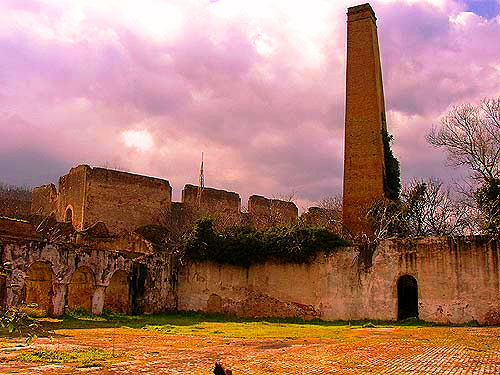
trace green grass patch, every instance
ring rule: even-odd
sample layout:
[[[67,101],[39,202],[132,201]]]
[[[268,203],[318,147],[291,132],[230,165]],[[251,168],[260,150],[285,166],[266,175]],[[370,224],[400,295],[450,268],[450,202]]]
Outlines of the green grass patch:
[[[318,319],[307,321],[297,318],[246,318],[188,311],[184,311],[149,315],[132,316],[105,311],[102,315],[97,316],[83,310],[70,310],[63,319],[55,323],[50,323],[50,330],[86,329],[103,328],[121,328],[126,329],[128,333],[140,335],[145,333],[204,336],[215,336],[233,338],[255,339],[260,338],[328,338],[335,339],[345,335],[348,330],[352,330],[372,328],[389,328],[404,329],[443,326],[437,324],[414,319],[399,322],[393,321],[362,320],[356,321],[323,321]]]
[[[72,364],[76,365],[76,367],[100,367],[108,365],[115,362],[124,355],[108,350],[104,350],[96,348],[86,348],[88,349],[74,350],[29,350],[19,354],[14,359],[25,362],[61,363]]]

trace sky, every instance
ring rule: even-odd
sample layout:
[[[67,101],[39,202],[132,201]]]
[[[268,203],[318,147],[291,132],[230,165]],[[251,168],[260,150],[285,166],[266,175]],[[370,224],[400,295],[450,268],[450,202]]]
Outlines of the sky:
[[[336,0],[291,1],[287,0],[0,0],[0,183],[35,186],[56,181],[72,167],[82,163],[168,179],[173,188],[173,199],[178,201],[185,183],[197,184],[202,151],[204,155],[205,186],[239,192],[244,206],[252,193],[274,198],[292,193],[299,208],[304,209],[323,198],[342,193],[346,38],[346,8],[359,2]],[[394,136],[393,153],[400,160],[402,180],[431,177],[449,180],[461,172],[447,168],[445,151],[430,148],[424,136],[454,104],[477,103],[484,97],[500,97],[500,0],[382,0],[370,2],[377,16],[389,132]]]

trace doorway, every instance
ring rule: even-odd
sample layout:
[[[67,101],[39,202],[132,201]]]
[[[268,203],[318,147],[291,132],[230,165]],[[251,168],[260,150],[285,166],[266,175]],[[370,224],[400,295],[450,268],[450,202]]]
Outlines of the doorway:
[[[418,288],[416,279],[410,275],[404,275],[399,278],[397,283],[398,299],[398,313],[397,320],[403,320],[409,318],[418,318]]]

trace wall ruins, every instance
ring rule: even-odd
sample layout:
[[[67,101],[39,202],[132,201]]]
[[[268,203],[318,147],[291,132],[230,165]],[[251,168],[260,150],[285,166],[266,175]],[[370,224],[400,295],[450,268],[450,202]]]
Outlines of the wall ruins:
[[[171,202],[171,188],[168,181],[161,179],[124,172],[95,167],[91,168],[87,165],[80,165],[71,169],[69,173],[59,179],[59,192],[53,184],[34,188],[32,196],[32,214],[46,216],[54,213],[56,220],[62,222],[72,222],[75,229],[81,231],[99,222],[104,222],[111,233],[117,234],[124,231],[131,231],[143,225],[158,222],[163,211],[169,209]]]
[[[43,239],[28,239],[22,236],[16,237],[11,233],[7,236],[0,234],[0,258],[3,264],[10,263],[12,270],[2,282],[2,294],[1,298],[3,306],[12,306],[19,302],[36,303],[51,316],[60,316],[69,307],[84,307],[97,314],[102,313],[104,307],[127,313],[152,313],[176,309],[176,299],[174,286],[176,275],[176,262],[171,253],[133,252],[129,248],[150,248],[150,245],[120,247],[121,242],[115,242],[112,250],[101,248],[102,240],[76,241],[75,236],[70,236],[59,242],[50,243]]]
[[[241,200],[237,193],[188,185],[184,188],[182,202],[171,202],[171,188],[167,180],[80,165],[59,179],[59,192],[53,184],[35,188],[32,197],[32,213],[43,217],[36,228],[26,221],[0,219],[0,261],[12,264],[12,272],[0,279],[1,306],[8,307],[20,302],[35,302],[50,315],[59,316],[69,307],[84,307],[99,315],[106,308],[129,313],[151,313],[172,310],[195,310],[253,317],[294,317],[330,320],[376,319],[391,320],[415,317],[432,322],[462,323],[474,320],[484,324],[500,324],[500,253],[497,240],[480,237],[403,239],[383,241],[375,250],[367,266],[360,263],[360,251],[354,247],[343,248],[328,257],[320,253],[311,264],[282,264],[270,262],[245,268],[210,263],[178,262],[173,250],[154,252],[152,244],[133,232],[137,227],[165,220],[173,225],[181,225],[194,210],[215,215],[231,224],[241,222],[242,217],[263,228],[269,225],[295,223],[297,208],[293,203],[252,196],[248,203],[249,212],[244,217],[240,214]],[[370,6],[366,4],[348,9],[348,44],[344,202],[344,224],[353,229],[360,226],[360,207],[383,196],[384,162],[382,132],[385,128],[385,114],[375,16]],[[336,220],[337,212],[311,210],[305,221],[317,224],[323,219]]]
[[[181,267],[172,252],[154,253],[152,245],[133,232],[124,237],[92,237],[80,232],[70,233],[56,241],[49,242],[27,222],[10,220],[9,225],[2,226],[0,221],[0,245],[2,262],[12,264],[13,271],[5,278],[0,280],[2,306],[11,306],[20,301],[37,304],[50,315],[59,316],[68,308],[80,306],[100,314],[104,307],[128,313],[158,312],[172,310],[195,310],[253,317],[297,317],[305,319],[320,318],[326,320],[380,319],[393,320],[416,316],[427,321],[450,323],[462,323],[475,320],[483,324],[500,324],[500,252],[497,241],[483,237],[400,239],[383,241],[375,250],[370,267],[366,268],[359,263],[359,250],[354,247],[342,248],[332,255],[320,255],[310,264],[281,264],[270,262],[245,268],[216,264],[186,262]]]
[[[188,265],[181,270],[177,290],[179,310],[197,310],[252,317],[261,316],[316,318],[327,320],[346,320],[367,319],[394,320],[413,316],[400,316],[408,308],[407,304],[414,303],[417,307],[416,316],[427,321],[449,323],[462,323],[475,320],[482,324],[500,324],[500,252],[495,241],[488,241],[481,237],[456,239],[428,238],[412,241],[402,240],[386,241],[377,248],[373,258],[373,265],[366,273],[359,268],[356,261],[358,253],[355,248],[346,248],[328,257],[321,255],[311,264],[295,265],[286,265],[274,263],[252,266],[248,269],[209,263],[195,263]],[[406,301],[404,296],[398,295],[398,281],[405,276],[416,280],[415,301]]]

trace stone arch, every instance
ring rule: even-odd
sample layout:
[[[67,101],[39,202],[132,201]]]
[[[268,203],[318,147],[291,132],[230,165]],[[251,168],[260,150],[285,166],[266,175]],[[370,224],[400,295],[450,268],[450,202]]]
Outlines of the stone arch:
[[[104,304],[104,308],[110,309],[114,311],[126,313],[129,311],[129,295],[130,291],[129,274],[122,270],[117,270],[113,275],[105,292]]]
[[[65,213],[65,221],[71,223],[73,223],[73,207],[70,205],[67,206]]]
[[[80,307],[84,308],[90,312],[92,308],[92,298],[95,287],[95,278],[93,273],[91,269],[87,267],[80,267],[73,273],[68,289],[68,307]]]
[[[397,284],[397,319],[401,320],[414,317],[418,319],[418,287],[417,280],[411,275],[406,274],[398,278]]]
[[[25,300],[26,304],[31,304],[35,303],[38,305],[38,309],[44,310],[47,314],[51,313],[52,309],[53,283],[52,285],[54,275],[51,263],[47,262],[33,262],[27,269],[25,281]]]

